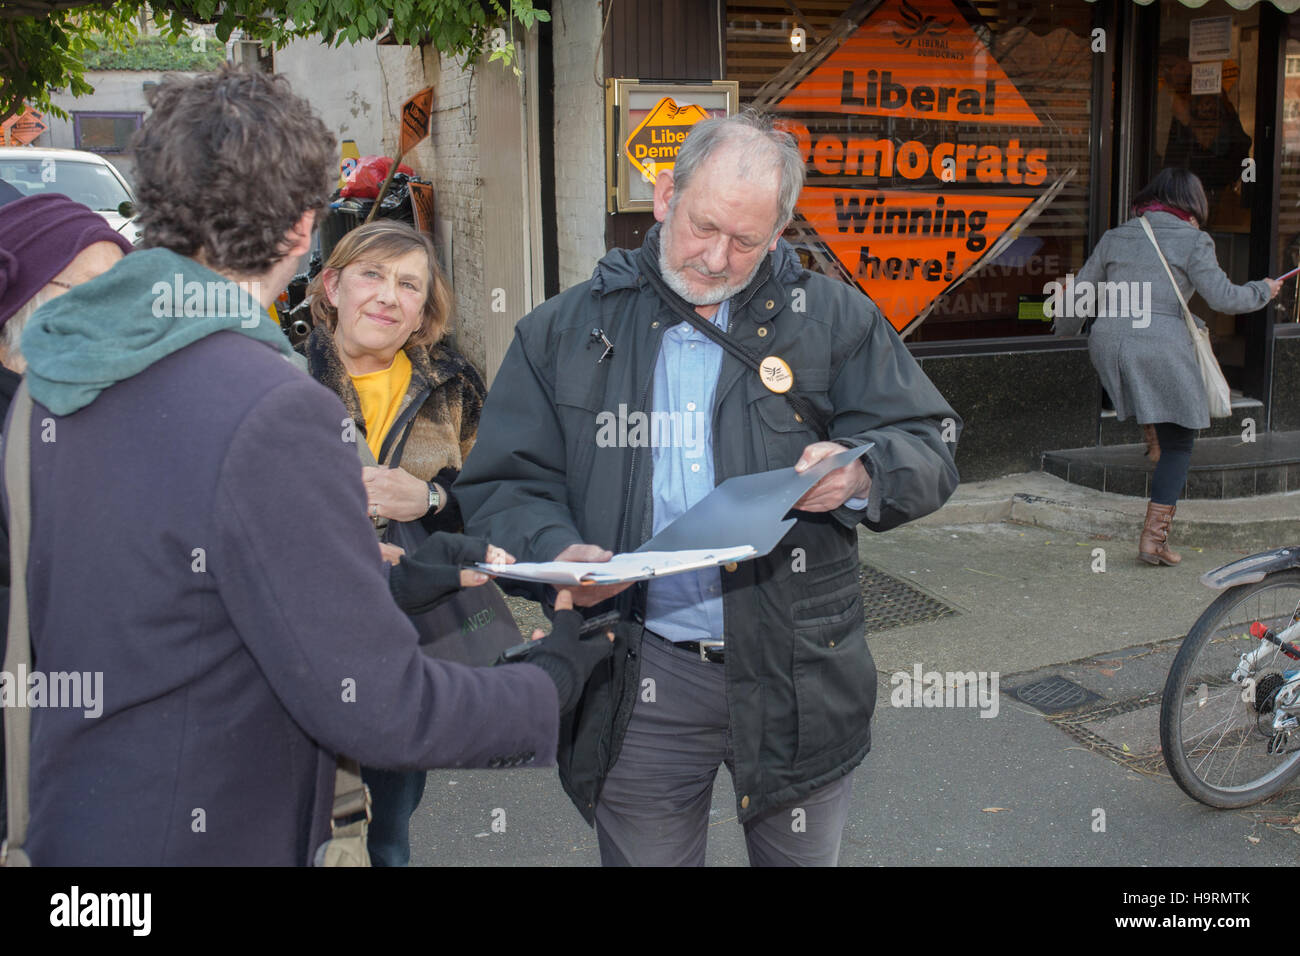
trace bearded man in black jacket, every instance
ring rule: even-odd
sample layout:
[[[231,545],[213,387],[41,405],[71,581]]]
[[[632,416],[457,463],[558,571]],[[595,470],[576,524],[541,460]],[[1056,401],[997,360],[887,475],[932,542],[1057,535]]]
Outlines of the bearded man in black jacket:
[[[864,636],[856,528],[883,531],[939,508],[958,483],[950,446],[960,422],[870,300],[843,283],[808,273],[782,235],[802,186],[803,162],[791,138],[753,115],[741,115],[695,125],[671,170],[660,170],[655,185],[655,226],[639,251],[614,250],[599,262],[592,279],[547,302],[522,320],[486,402],[477,443],[455,485],[470,534],[486,534],[525,561],[599,560],[637,549],[727,478],[796,465],[801,471],[846,447],[871,446],[860,459],[827,475],[797,502],[798,521],[772,553],[752,561],[640,585],[581,588],[578,604],[615,606],[623,615],[612,662],[592,675],[580,706],[562,725],[558,760],[563,785],[585,818],[596,826],[604,864],[702,864],[713,781],[720,763],[731,771],[752,864],[834,864],[851,797],[851,773],[868,751],[877,675]],[[627,410],[691,422],[690,442],[611,442],[600,426]],[[673,309],[707,320],[762,361],[760,375]],[[804,404],[788,402],[789,378]]]

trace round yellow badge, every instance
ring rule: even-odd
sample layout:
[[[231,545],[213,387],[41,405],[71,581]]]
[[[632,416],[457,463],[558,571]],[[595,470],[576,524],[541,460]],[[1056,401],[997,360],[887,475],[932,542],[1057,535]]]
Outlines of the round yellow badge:
[[[774,355],[769,355],[760,362],[760,376],[764,386],[774,393],[780,394],[789,391],[793,386],[794,381],[792,371],[786,362]]]

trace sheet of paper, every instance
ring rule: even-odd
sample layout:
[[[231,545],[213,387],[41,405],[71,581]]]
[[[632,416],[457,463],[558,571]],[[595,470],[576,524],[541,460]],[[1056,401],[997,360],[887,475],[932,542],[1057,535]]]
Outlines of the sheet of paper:
[[[689,510],[639,548],[637,552],[694,550],[707,547],[724,548],[748,545],[756,549],[755,557],[767,555],[779,542],[798,519],[785,517],[795,503],[815,484],[832,471],[850,464],[874,446],[872,442],[859,447],[843,451],[820,461],[801,474],[792,467],[727,479]]]
[[[499,564],[477,563],[476,568],[494,576],[527,581],[547,583],[560,587],[568,586],[625,583],[692,571],[755,557],[757,552],[749,546],[721,549],[706,549],[665,552],[641,552],[615,555],[609,562],[554,562]]]
[[[1194,62],[1209,60],[1223,60],[1232,56],[1232,16],[1222,16],[1191,19],[1188,28],[1188,59]]]
[[[1197,95],[1216,94],[1222,91],[1222,63],[1218,61],[1193,63],[1191,79],[1191,95]]]

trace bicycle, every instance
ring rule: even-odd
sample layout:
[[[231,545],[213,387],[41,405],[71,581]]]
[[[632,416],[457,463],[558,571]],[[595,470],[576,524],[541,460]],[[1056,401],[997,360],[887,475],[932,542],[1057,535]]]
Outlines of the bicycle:
[[[1210,604],[1188,632],[1167,676],[1161,703],[1160,736],[1166,766],[1183,791],[1200,802],[1216,808],[1235,809],[1257,803],[1280,792],[1300,774],[1300,547],[1288,547],[1253,555],[1203,574],[1202,584],[1224,592]]]

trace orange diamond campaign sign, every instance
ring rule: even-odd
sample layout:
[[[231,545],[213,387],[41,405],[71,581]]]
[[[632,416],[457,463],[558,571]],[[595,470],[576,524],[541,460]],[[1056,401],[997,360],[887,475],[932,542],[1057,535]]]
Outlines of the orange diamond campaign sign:
[[[801,213],[852,278],[899,331],[969,268],[999,235],[1005,232],[1033,201],[1032,197],[994,196],[900,190],[865,190],[806,187],[798,203]]]
[[[429,135],[431,110],[433,101],[433,87],[428,87],[418,92],[402,104],[401,115],[400,154],[404,155]]]
[[[625,154],[634,167],[653,182],[659,169],[673,169],[677,154],[694,124],[709,117],[709,112],[694,103],[679,107],[671,97],[663,97],[630,135],[625,145]]]
[[[43,115],[27,107],[22,114],[11,117],[0,124],[0,132],[3,136],[3,142],[9,145],[21,146],[31,143],[42,133],[48,129],[48,125],[45,121]]]
[[[773,105],[782,126],[796,138],[807,168],[807,182],[796,209],[833,261],[871,298],[901,334],[923,318],[938,297],[963,279],[1004,233],[1036,215],[1035,200],[1050,185],[1040,120],[955,3],[945,0],[885,0],[835,48],[810,52],[805,71]]]
[[[830,111],[899,118],[1007,125],[1040,125],[1040,121],[960,13],[948,0],[890,0],[877,9],[862,28],[849,37],[783,100],[780,108],[801,111]]]

